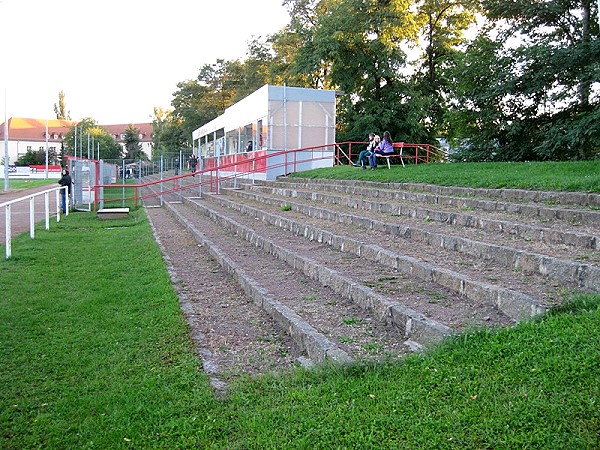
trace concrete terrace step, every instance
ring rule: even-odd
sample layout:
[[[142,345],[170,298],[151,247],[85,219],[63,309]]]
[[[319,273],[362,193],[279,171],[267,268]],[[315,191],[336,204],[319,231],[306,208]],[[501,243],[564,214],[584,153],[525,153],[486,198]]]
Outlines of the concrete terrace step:
[[[590,194],[459,188],[428,185],[322,180],[283,179],[273,182],[238,182],[236,189],[227,189],[224,182],[220,196],[193,187],[181,193],[169,193],[165,206],[237,282],[252,301],[267,311],[313,361],[353,361],[356,357],[341,344],[335,330],[313,324],[316,312],[307,310],[298,298],[309,283],[319,283],[320,295],[326,296],[342,318],[347,308],[359,307],[366,320],[388,328],[380,336],[381,341],[394,340],[406,350],[428,345],[472,325],[507,325],[542,312],[560,300],[560,291],[579,289],[600,292],[600,265],[595,260],[600,241],[598,234],[600,196]],[[589,264],[574,260],[577,252],[592,255]],[[499,236],[510,236],[512,245],[507,245]],[[269,276],[278,277],[277,284]]]
[[[455,210],[443,210],[424,207],[396,200],[383,202],[374,200],[369,196],[350,197],[346,195],[338,195],[299,189],[257,185],[250,188],[254,192],[259,192],[267,194],[275,194],[280,197],[299,198],[324,204],[345,206],[349,208],[372,211],[443,223],[460,227],[476,228],[491,233],[504,233],[527,240],[537,240],[544,243],[565,245],[583,249],[600,250],[600,238],[593,234],[574,231],[566,231],[561,227],[548,227],[526,224],[510,220],[501,220]]]
[[[524,191],[518,190],[512,193],[510,202],[476,197],[462,197],[449,194],[457,192],[462,192],[467,188],[436,187],[436,191],[441,189],[447,193],[443,195],[426,191],[431,185],[410,185],[410,190],[403,190],[404,184],[363,182],[351,180],[301,180],[297,182],[295,178],[288,180],[281,179],[277,181],[257,181],[256,185],[261,185],[291,189],[305,189],[317,191],[333,191],[361,198],[365,197],[392,200],[417,202],[423,204],[445,205],[461,208],[468,208],[486,211],[506,212],[528,217],[549,220],[558,220],[592,226],[598,228],[600,224],[600,195],[596,194],[564,193],[554,193],[553,201],[572,206],[560,208],[538,203],[522,203],[542,196],[534,191]],[[494,190],[487,190],[467,189],[475,195],[480,191],[482,196]],[[521,202],[514,200],[519,194],[523,195]],[[414,191],[418,187],[422,187],[423,191]],[[572,197],[576,203],[568,202]]]
[[[222,228],[247,241],[257,248],[273,256],[312,279],[331,289],[339,295],[348,299],[362,308],[374,314],[379,320],[392,325],[401,332],[399,336],[425,345],[453,333],[451,328],[432,320],[424,315],[405,306],[394,300],[379,294],[372,289],[357,282],[305,255],[300,254],[296,249],[291,249],[281,245],[275,240],[263,235],[261,230],[243,224],[224,214],[212,205],[208,206],[205,202],[195,199],[189,199],[185,202],[190,205],[198,212],[210,218]],[[323,248],[318,251],[323,253]]]
[[[451,235],[425,231],[422,223],[411,228],[388,221],[376,220],[363,215],[333,211],[323,207],[285,200],[285,204],[304,215],[345,224],[350,227],[358,227],[368,230],[377,230],[387,234],[425,243],[433,247],[446,249],[469,255],[479,259],[500,264],[510,269],[524,270],[530,273],[537,273],[564,285],[596,291],[600,289],[600,268],[592,265],[570,260],[566,260],[520,249],[488,243]],[[281,205],[281,197],[256,194],[261,188],[252,187],[250,192],[229,190],[224,192],[246,199],[273,205]],[[292,195],[291,198],[308,200],[321,199],[321,195],[317,193],[310,195],[302,195],[297,191],[293,191],[298,195]],[[351,212],[354,201],[350,201],[346,205]],[[338,200],[331,203],[344,204],[343,200],[338,196]],[[377,208],[365,208],[371,212]],[[276,193],[281,194],[281,189],[276,189]],[[595,237],[590,238],[595,241]]]
[[[222,251],[220,247],[197,228],[188,218],[172,205],[167,204],[167,208],[174,214],[178,221],[192,233],[199,243],[206,247],[215,260],[229,273],[233,276],[235,280],[242,288],[248,297],[270,314],[281,327],[288,331],[298,346],[306,352],[311,360],[318,362],[323,362],[327,360],[344,363],[351,362],[352,358],[335,344],[288,307],[275,298],[265,289],[260,286],[249,274]]]
[[[362,187],[376,189],[387,189],[395,191],[400,191],[437,194],[438,195],[458,197],[466,197],[482,199],[501,199],[507,202],[518,203],[529,202],[527,203],[563,204],[571,207],[575,206],[595,208],[600,208],[600,194],[592,193],[556,191],[542,191],[518,189],[506,189],[476,188],[456,186],[444,186],[420,183],[385,183],[369,181],[349,180],[310,179],[296,177],[287,179],[282,177],[275,181],[256,181],[257,184],[272,185],[283,185],[327,186],[332,186],[337,189],[346,189],[346,187]]]
[[[313,323],[315,312],[311,320],[309,312],[297,308],[298,301],[308,305],[308,309],[330,306],[337,310],[336,326],[340,329],[344,313],[364,323],[370,323],[369,314],[356,312],[362,308],[344,306],[344,301],[337,295],[329,295],[323,287],[315,297],[328,299],[325,305],[317,305],[317,298],[307,300],[306,292],[316,292],[304,275],[299,276],[289,269],[281,269],[288,266],[285,262],[278,262],[278,267],[274,267],[270,261],[275,261],[270,255],[257,248],[255,242],[241,243],[239,238],[222,227],[216,227],[210,223],[210,219],[191,210],[187,200],[182,204],[165,203],[165,207],[171,211],[180,223],[193,233],[198,241],[240,285],[248,297],[274,318],[292,337],[296,343],[308,356],[312,361],[319,362],[327,361],[348,362],[360,357],[343,350],[345,346],[328,337],[340,334],[338,330],[333,330],[321,322],[318,329]],[[376,341],[386,355],[403,355],[419,344],[408,338],[404,338],[398,330],[388,325],[372,323],[368,339]],[[421,332],[418,324],[409,323],[408,327],[412,330],[411,336],[419,336]],[[296,306],[291,307],[292,297],[296,297]],[[438,330],[433,337],[438,340],[441,336]],[[452,332],[445,327],[439,326],[443,332]],[[343,332],[350,333],[347,328]],[[414,318],[420,318],[417,313]]]
[[[315,227],[246,205],[237,204],[215,196],[214,201],[248,215],[259,218],[262,222],[288,230],[295,235],[325,243],[334,249],[340,252],[353,254],[365,259],[381,267],[400,272],[423,281],[431,282],[444,287],[467,299],[480,301],[484,299],[489,305],[497,308],[512,319],[518,320],[535,315],[545,311],[547,305],[525,294],[471,279],[463,274],[428,263],[409,256],[402,255],[378,245],[365,243],[347,236],[334,234],[326,230]]]

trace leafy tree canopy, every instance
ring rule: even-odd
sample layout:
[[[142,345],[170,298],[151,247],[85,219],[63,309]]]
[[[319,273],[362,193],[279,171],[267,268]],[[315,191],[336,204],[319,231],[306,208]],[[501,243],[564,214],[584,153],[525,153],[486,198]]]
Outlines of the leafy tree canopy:
[[[337,102],[338,140],[364,140],[368,132],[389,130],[396,141],[436,144],[439,137],[453,142],[456,158],[470,160],[504,160],[587,159],[600,155],[600,51],[597,3],[589,0],[283,0],[290,13],[290,23],[276,34],[249,42],[246,60],[218,60],[201,68],[197,78],[179,83],[172,102],[173,111],[155,114],[155,150],[162,152],[190,148],[191,131],[221,114],[226,108],[266,83],[344,91]],[[469,42],[465,37],[478,16],[478,31]]]

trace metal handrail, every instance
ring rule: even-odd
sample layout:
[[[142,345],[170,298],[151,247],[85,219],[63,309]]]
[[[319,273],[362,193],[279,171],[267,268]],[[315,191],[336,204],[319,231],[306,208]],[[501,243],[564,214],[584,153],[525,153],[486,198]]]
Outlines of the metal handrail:
[[[253,173],[260,172],[253,167],[246,170],[236,168],[246,165],[247,161],[235,161],[219,164],[220,157],[211,157],[203,160],[204,164],[208,160],[213,161],[208,166],[191,173],[180,174],[142,183],[127,185],[98,185],[94,187],[99,193],[96,198],[102,197],[100,189],[112,189],[125,187],[134,189],[133,197],[127,197],[123,199],[117,199],[113,201],[120,201],[125,200],[134,202],[135,206],[138,206],[138,201],[156,197],[160,197],[162,206],[162,196],[169,194],[191,189],[198,188],[198,195],[202,197],[202,188],[208,186],[211,191],[219,193],[221,182],[230,181],[234,183],[241,177],[251,177]],[[298,149],[274,151],[260,155],[254,155],[252,162],[256,163],[273,158],[284,157],[284,161],[270,165],[270,169],[283,168],[285,173],[296,172],[298,164],[334,158],[334,152],[330,151],[325,157],[322,153],[329,148],[333,149],[335,144],[327,144],[318,146],[306,147]],[[155,192],[145,195],[140,195],[139,191],[147,187],[157,184],[162,186],[170,182],[174,182],[174,188],[165,190],[161,188],[160,192]],[[194,176],[199,176],[193,182],[185,185],[177,184],[181,180],[188,179]],[[313,157],[300,156],[301,152],[313,152],[322,155]],[[107,203],[107,199],[103,197],[102,202]]]
[[[12,235],[12,205],[21,202],[29,200],[29,208],[30,238],[35,239],[35,198],[44,194],[45,225],[45,229],[49,231],[50,221],[50,215],[49,196],[51,192],[56,192],[56,214],[57,222],[60,222],[60,213],[61,209],[60,200],[60,191],[64,189],[67,196],[67,186],[60,186],[24,196],[16,199],[0,203],[0,208],[5,208],[5,235],[6,259],[10,259],[12,255],[12,249],[11,245]],[[69,208],[67,206],[65,215],[68,215]]]

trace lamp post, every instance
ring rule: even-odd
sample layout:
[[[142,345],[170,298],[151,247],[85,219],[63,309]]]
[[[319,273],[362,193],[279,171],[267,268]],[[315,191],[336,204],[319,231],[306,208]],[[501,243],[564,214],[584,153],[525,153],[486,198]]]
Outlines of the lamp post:
[[[45,139],[45,179],[48,179],[48,138],[49,140],[48,131],[48,119],[46,119]]]
[[[5,90],[5,99],[4,106],[5,108],[4,135],[4,190],[7,191],[9,190],[9,172],[8,168],[9,164],[8,147],[8,127],[7,110],[6,87]]]

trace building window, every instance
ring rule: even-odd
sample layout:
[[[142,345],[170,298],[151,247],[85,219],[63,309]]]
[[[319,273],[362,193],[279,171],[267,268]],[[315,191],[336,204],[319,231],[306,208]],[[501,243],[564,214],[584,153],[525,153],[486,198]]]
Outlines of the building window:
[[[28,145],[26,149],[28,152],[31,151],[32,151],[32,146],[30,145]]]

